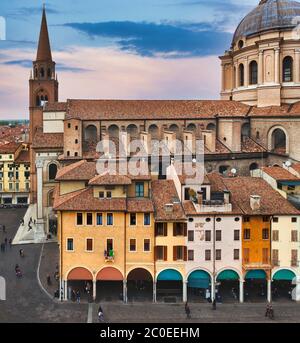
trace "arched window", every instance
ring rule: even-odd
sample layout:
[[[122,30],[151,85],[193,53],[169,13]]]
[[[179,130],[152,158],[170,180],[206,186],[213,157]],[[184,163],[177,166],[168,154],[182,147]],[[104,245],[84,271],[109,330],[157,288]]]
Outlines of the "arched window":
[[[51,70],[52,69],[48,68],[47,73],[48,78],[51,78]]]
[[[109,136],[112,137],[118,137],[119,135],[119,127],[117,125],[113,124],[114,125],[110,125],[108,129]]]
[[[211,131],[215,131],[216,127],[214,123],[209,123],[207,126],[207,130]]]
[[[35,68],[35,78],[38,78],[38,70],[39,69]]]
[[[128,134],[132,137],[137,137],[138,135],[138,127],[136,125],[132,124],[130,124],[127,128],[126,130]]]
[[[153,124],[149,126],[148,130],[150,134],[152,139],[159,139],[159,129],[157,125]]]
[[[190,131],[191,131],[195,132],[196,130],[196,125],[192,123],[191,123],[187,126],[187,130]]]
[[[285,133],[282,129],[278,128],[273,131],[271,139],[272,139],[272,145],[271,150],[275,152],[285,154],[287,149],[287,138]]]
[[[54,181],[56,177],[57,171],[57,165],[55,163],[51,163],[50,165],[49,163],[48,169],[49,181]]]
[[[92,142],[96,142],[97,140],[97,130],[96,126],[92,125],[88,125],[85,129],[84,132],[85,141]]]
[[[40,75],[42,78],[46,75],[45,74],[44,68],[41,68],[40,71]]]
[[[283,63],[283,82],[292,82],[293,80],[293,61],[292,57],[288,56],[284,58]]]
[[[251,85],[254,85],[258,83],[258,66],[256,61],[252,61],[249,66],[249,72],[250,74],[249,81]]]
[[[244,86],[244,66],[245,65],[241,64],[239,66],[239,86],[242,87]]]
[[[171,126],[170,124],[169,130],[175,133],[176,133],[177,138],[179,138],[179,130],[180,132],[178,125],[174,124],[172,124]]]

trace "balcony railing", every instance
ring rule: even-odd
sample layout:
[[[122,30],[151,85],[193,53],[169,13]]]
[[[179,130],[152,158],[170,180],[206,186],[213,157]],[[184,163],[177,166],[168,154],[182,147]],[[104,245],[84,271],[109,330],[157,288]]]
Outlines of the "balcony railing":
[[[111,251],[104,251],[104,254],[105,262],[114,262],[115,254],[114,250],[109,250]]]

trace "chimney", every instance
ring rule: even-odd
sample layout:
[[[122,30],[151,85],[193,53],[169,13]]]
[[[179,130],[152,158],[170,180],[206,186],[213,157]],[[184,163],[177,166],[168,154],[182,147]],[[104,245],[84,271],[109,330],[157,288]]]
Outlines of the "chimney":
[[[228,190],[224,190],[224,204],[229,204],[230,202],[230,192]]]
[[[166,213],[173,213],[174,205],[170,203],[171,204],[165,204],[164,208]]]
[[[260,210],[261,204],[261,196],[255,195],[251,195],[250,198],[250,206],[253,211],[257,211]]]
[[[197,204],[202,205],[203,203],[203,192],[201,191],[197,191]]]

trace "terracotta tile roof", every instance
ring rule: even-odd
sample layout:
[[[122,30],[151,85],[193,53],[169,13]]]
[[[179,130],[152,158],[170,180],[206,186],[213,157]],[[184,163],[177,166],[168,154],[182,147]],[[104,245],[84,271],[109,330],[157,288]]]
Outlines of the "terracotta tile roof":
[[[154,205],[155,213],[155,217],[157,221],[182,221],[187,220],[181,203],[174,203],[174,199],[178,197],[176,189],[173,180],[157,180],[152,182],[152,198]],[[168,204],[173,204],[173,211],[171,212],[166,211],[165,206]]]
[[[20,143],[11,142],[0,146],[0,154],[13,154],[19,149],[22,144]]]
[[[284,198],[265,181],[263,179],[250,177],[237,177],[235,178],[223,178],[223,181],[227,188],[231,193],[232,197],[244,214],[251,215],[300,215],[300,212],[295,208]],[[250,206],[250,195],[256,195],[261,196],[261,206],[259,211],[253,211]]]
[[[64,140],[63,133],[44,133],[40,127],[35,134],[33,138],[33,148],[60,148],[62,149],[64,144]]]
[[[15,161],[17,163],[29,163],[30,161],[30,151],[28,150],[22,150],[19,155]]]
[[[128,199],[127,202],[127,211],[135,213],[136,212],[143,213],[150,212],[150,213],[154,212],[154,207],[151,199]]]
[[[241,144],[241,151],[244,152],[264,152],[268,150],[262,146],[249,137],[244,137]]]
[[[211,186],[211,191],[214,192],[222,192],[225,190],[227,190],[227,188],[223,181],[223,177],[219,174],[215,172],[213,172],[207,174],[207,177],[210,182]]]
[[[300,174],[300,163],[296,163],[294,164],[293,164],[291,168],[295,170],[296,172]]]
[[[281,167],[263,167],[262,170],[264,172],[276,180],[281,181],[293,181],[297,180],[300,181],[300,179],[295,176],[287,170]]]
[[[133,182],[131,180],[128,176],[122,175],[111,175],[108,173],[105,174],[96,176],[89,181],[89,185],[129,185]]]
[[[126,199],[120,199],[122,198],[114,199],[100,199],[94,197],[94,193],[92,187],[84,190],[76,192],[63,196],[63,199],[56,193],[54,204],[54,209],[57,211],[101,211],[118,212],[122,212],[126,211]]]
[[[76,180],[81,181],[88,181],[95,177],[96,173],[96,163],[94,162],[89,162],[85,160],[82,160],[77,162],[63,168],[58,171],[56,178],[57,181],[72,181]]]
[[[147,119],[170,119],[201,118],[210,118],[217,115],[222,116],[245,116],[249,111],[250,107],[239,102],[219,100],[79,100],[68,100],[67,118],[75,117],[74,118],[94,120],[111,120],[138,119],[142,120]]]
[[[50,102],[46,103],[44,110],[44,112],[66,112],[67,110],[67,102],[59,102],[49,103]]]

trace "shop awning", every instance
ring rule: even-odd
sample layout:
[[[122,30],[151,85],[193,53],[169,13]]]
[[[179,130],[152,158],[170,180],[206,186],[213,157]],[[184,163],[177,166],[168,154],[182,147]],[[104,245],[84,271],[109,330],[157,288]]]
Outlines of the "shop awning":
[[[246,280],[253,279],[262,280],[266,279],[266,274],[264,270],[250,270],[252,271],[248,271],[245,278]]]
[[[217,277],[217,281],[234,280],[239,280],[239,276],[235,271],[231,270],[225,270],[221,272]]]
[[[282,281],[286,280],[287,281],[291,281],[296,277],[295,273],[289,270],[283,269],[285,270],[280,270],[275,273],[273,277],[273,280]]]
[[[158,276],[157,280],[160,281],[182,281],[182,277],[180,273],[177,271],[172,269],[168,269],[161,272]]]
[[[196,288],[205,289],[209,287],[210,281],[210,276],[207,272],[199,270],[200,271],[196,271],[191,274],[188,279],[188,287],[192,288]]]

